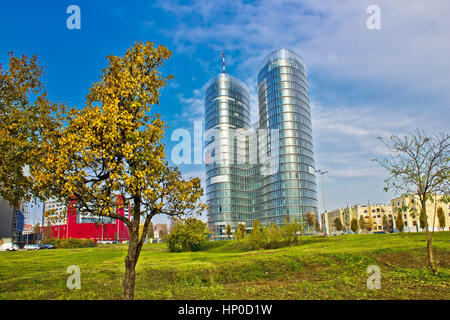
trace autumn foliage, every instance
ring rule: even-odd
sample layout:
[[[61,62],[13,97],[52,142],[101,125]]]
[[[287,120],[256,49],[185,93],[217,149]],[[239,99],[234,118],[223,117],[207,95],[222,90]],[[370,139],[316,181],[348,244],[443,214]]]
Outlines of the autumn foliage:
[[[165,153],[165,147],[162,141],[167,127],[160,114],[154,112],[153,107],[158,105],[161,91],[174,76],[170,75],[163,76],[160,70],[173,53],[165,47],[147,43],[138,42],[122,56],[107,56],[108,64],[98,82],[94,83],[87,94],[85,106],[68,108],[50,103],[40,81],[42,70],[35,57],[11,58],[8,71],[0,70],[0,87],[2,94],[0,98],[0,147],[3,154],[0,161],[0,189],[4,197],[14,203],[36,197],[43,199],[55,198],[65,202],[76,200],[79,213],[122,220],[130,230],[130,242],[125,262],[124,298],[130,299],[134,298],[135,267],[152,218],[157,215],[163,214],[173,217],[184,217],[203,213],[206,207],[200,199],[203,194],[199,178],[184,179],[178,169],[169,165]],[[117,205],[131,208],[129,217],[116,214]],[[138,234],[140,224],[144,225],[142,234]],[[25,167],[29,168],[29,175],[23,173]]]

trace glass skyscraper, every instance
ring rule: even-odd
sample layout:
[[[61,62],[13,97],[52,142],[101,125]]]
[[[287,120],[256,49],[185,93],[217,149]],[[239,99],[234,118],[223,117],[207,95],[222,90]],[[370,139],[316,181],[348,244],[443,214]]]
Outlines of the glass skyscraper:
[[[269,54],[260,65],[257,72],[258,88],[259,122],[250,125],[250,113],[248,88],[243,82],[227,74],[221,74],[211,79],[206,86],[205,97],[206,165],[206,192],[208,209],[208,226],[213,232],[213,239],[226,239],[226,229],[228,224],[234,232],[240,222],[252,229],[252,222],[257,218],[264,226],[273,222],[280,225],[284,219],[299,219],[308,212],[317,215],[316,185],[310,110],[306,69],[303,59],[293,51],[282,49]]]

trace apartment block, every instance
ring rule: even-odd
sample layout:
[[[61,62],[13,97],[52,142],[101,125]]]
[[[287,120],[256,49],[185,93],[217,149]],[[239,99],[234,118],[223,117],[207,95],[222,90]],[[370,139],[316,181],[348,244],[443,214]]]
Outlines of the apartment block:
[[[402,214],[404,223],[404,232],[416,232],[425,231],[420,222],[420,205],[417,196],[402,196],[392,199],[388,205],[382,204],[353,205],[353,206],[325,212],[321,214],[321,219],[322,227],[328,235],[351,232],[351,220],[355,218],[358,222],[358,233],[369,233],[398,232],[395,222],[398,214]],[[429,230],[440,231],[450,230],[450,204],[444,204],[442,195],[438,195],[427,201],[427,211]],[[438,214],[439,207],[443,211],[444,225],[440,225]],[[340,218],[344,230],[337,230],[335,222],[336,218]],[[360,228],[360,222],[362,218],[364,221],[364,229]],[[383,222],[383,216],[386,216],[387,223],[386,224],[387,230]]]

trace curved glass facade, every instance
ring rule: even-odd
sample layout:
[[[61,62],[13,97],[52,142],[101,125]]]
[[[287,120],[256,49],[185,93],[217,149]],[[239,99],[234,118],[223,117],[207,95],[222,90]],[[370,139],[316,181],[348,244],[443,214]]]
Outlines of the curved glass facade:
[[[279,158],[278,172],[272,175],[264,177],[264,187],[261,192],[261,196],[263,203],[261,217],[261,221],[281,223],[283,218],[295,218],[299,219],[303,214],[317,212],[317,202],[311,120],[306,71],[306,67],[301,57],[293,51],[282,49],[269,54],[258,68],[257,77],[258,83],[259,129],[278,130],[277,141],[268,141],[268,152]]]
[[[213,230],[213,237],[217,239],[226,237],[225,230],[229,224],[234,230],[239,222],[239,214],[247,211],[248,204],[246,195],[247,169],[245,162],[247,155],[247,143],[242,133],[250,127],[249,91],[246,85],[238,79],[226,74],[220,74],[209,81],[206,87],[205,96],[205,120],[206,142],[206,189],[207,203],[209,207],[208,216],[208,225]]]
[[[221,74],[211,79],[207,84],[205,93],[206,167],[206,194],[209,207],[208,216],[208,227],[213,230],[213,239],[225,239],[227,224],[235,232],[239,223],[244,223],[250,229],[254,220],[258,218],[263,225],[283,223],[283,219],[299,218],[308,212],[317,214],[316,188],[310,108],[305,64],[299,55],[289,50],[283,49],[274,52],[266,57],[258,68],[257,78],[258,84],[259,122],[250,125],[249,90],[243,82],[227,74]]]

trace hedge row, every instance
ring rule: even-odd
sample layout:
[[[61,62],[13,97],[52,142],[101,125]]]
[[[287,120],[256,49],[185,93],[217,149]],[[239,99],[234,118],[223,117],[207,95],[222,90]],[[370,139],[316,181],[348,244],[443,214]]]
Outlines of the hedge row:
[[[42,242],[44,244],[51,244],[55,246],[57,247],[55,248],[79,248],[92,247],[96,247],[96,245],[95,241],[88,239],[76,239],[72,238],[66,239],[54,239],[50,238],[52,239],[47,239]]]

